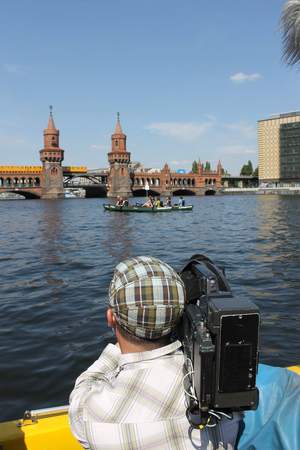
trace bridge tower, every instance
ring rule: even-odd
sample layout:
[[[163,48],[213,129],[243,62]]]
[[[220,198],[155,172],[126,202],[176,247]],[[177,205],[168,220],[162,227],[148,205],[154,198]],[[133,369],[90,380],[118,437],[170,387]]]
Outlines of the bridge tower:
[[[217,167],[217,171],[218,175],[221,175],[222,177],[223,168],[220,160],[219,159]]]
[[[44,148],[40,152],[40,159],[43,164],[43,171],[41,183],[42,191],[42,198],[49,199],[64,198],[62,162],[64,158],[64,150],[59,147],[59,130],[55,128],[52,112],[52,106],[50,106],[50,113],[47,127],[44,131]]]
[[[110,170],[108,180],[108,190],[107,197],[114,197],[118,196],[126,197],[132,197],[132,191],[131,187],[132,183],[129,170],[130,154],[126,148],[126,136],[123,132],[121,126],[119,113],[117,113],[117,120],[115,130],[111,137],[111,152],[108,153],[108,159],[110,166]]]

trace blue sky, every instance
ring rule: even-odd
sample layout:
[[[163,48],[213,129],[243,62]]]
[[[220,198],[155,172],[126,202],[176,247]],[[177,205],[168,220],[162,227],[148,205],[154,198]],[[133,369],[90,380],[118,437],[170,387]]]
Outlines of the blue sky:
[[[190,168],[193,159],[210,160],[214,166],[219,159],[232,174],[238,173],[242,164],[250,159],[257,164],[257,147],[256,128],[257,120],[276,113],[300,109],[299,91],[300,73],[294,68],[288,68],[281,62],[281,39],[279,29],[279,18],[284,0],[65,0],[11,0],[2,3],[0,22],[1,57],[0,64],[0,164],[39,164],[39,150],[43,144],[43,130],[47,123],[49,107],[52,103],[56,125],[60,130],[60,143],[65,152],[65,165],[86,165],[90,168],[105,167],[117,111],[121,112],[121,122],[133,160],[142,162],[147,167],[161,168],[167,160],[173,169]]]

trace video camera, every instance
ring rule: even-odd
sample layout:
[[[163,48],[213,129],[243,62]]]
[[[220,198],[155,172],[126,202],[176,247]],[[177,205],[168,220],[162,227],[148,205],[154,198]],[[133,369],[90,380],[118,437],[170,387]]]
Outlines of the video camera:
[[[206,425],[212,413],[219,411],[235,411],[251,409],[256,409],[258,405],[258,390],[256,386],[256,375],[258,363],[258,344],[260,317],[258,308],[250,301],[243,298],[234,298],[226,278],[224,269],[220,269],[206,256],[197,254],[193,256],[179,273],[186,287],[187,298],[183,317],[178,330],[178,335],[183,345],[186,372],[185,381],[188,403],[187,416],[191,424],[197,426]]]

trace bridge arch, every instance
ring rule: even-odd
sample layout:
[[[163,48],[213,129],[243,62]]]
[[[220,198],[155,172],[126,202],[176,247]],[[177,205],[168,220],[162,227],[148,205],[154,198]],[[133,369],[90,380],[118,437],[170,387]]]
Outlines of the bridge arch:
[[[85,195],[86,198],[102,198],[107,197],[107,190],[106,186],[100,186],[102,185],[97,186],[93,185],[87,185],[82,187],[82,189],[84,189],[86,194]]]
[[[206,196],[212,196],[216,194],[216,190],[214,189],[207,189],[204,194]]]
[[[147,197],[146,192],[144,188],[139,188],[141,189],[134,189],[133,192],[133,196],[136,197]],[[155,190],[150,188],[148,192],[148,196],[160,196],[160,194],[159,192]]]
[[[7,192],[17,194],[26,198],[27,199],[40,199],[40,194],[25,190],[19,189],[21,188],[15,188],[17,189],[11,188],[13,189],[8,189],[4,192]]]
[[[192,196],[196,195],[195,192],[189,189],[177,189],[173,191],[173,196]]]

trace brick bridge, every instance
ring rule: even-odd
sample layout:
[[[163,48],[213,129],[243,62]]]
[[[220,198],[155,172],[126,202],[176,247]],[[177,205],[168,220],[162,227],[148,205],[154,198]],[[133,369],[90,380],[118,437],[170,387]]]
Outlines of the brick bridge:
[[[20,194],[27,198],[41,198],[41,189],[42,167],[38,166],[0,166],[0,193],[5,192],[11,192]]]
[[[43,170],[43,166],[0,166],[0,193],[14,193],[19,194],[29,199],[39,198],[43,197],[42,187],[44,178]],[[63,187],[70,187],[70,180],[77,179],[82,176],[84,180],[89,180],[89,175],[86,168],[82,166],[78,167],[73,166],[62,167],[63,179]],[[94,181],[95,185],[101,185],[105,190],[107,174],[103,174],[103,176],[97,176]],[[82,187],[77,185],[76,185],[76,187]]]
[[[59,130],[55,128],[52,112],[51,108],[47,127],[44,131],[44,147],[40,152],[41,166],[0,166],[0,193],[5,192],[17,193],[29,198],[62,198],[64,194],[64,188],[85,188],[87,196],[103,196],[114,197],[118,195],[127,196],[142,196],[146,194],[145,187],[149,187],[148,194],[157,195],[205,195],[219,193],[222,189],[222,174],[223,170],[219,160],[216,170],[204,170],[203,166],[199,160],[197,172],[179,173],[171,171],[167,163],[161,170],[144,169],[136,168],[130,161],[130,154],[126,148],[126,135],[123,133],[118,115],[115,131],[111,137],[111,150],[108,154],[109,168],[88,171],[86,167],[62,166],[62,162],[64,158],[64,151],[59,146]]]
[[[50,107],[50,113],[47,127],[44,131],[44,147],[40,151],[41,166],[0,166],[0,193],[15,193],[20,194],[26,198],[64,198],[64,188],[69,186],[70,181],[76,177],[80,176],[85,177],[85,180],[91,181],[91,177],[86,167],[62,166],[62,162],[64,159],[64,151],[59,145],[59,131],[55,126],[52,114],[52,107]],[[106,186],[107,174],[99,175],[93,178],[93,183],[106,191]]]
[[[145,186],[149,186],[148,195],[194,195],[215,194],[220,188],[220,174],[216,171],[205,172],[200,169],[200,174],[190,173],[186,174],[182,174],[171,172],[167,163],[161,171],[130,171],[131,189],[133,196],[146,196]],[[98,170],[77,173],[75,171],[68,173],[64,171],[64,187],[69,188],[82,188],[86,190],[87,196],[97,193],[97,196],[107,196],[109,169],[100,169]]]
[[[183,174],[181,173],[172,172],[166,163],[161,171],[142,172],[144,171],[136,172],[132,175],[132,187],[133,195],[145,195],[145,186],[149,185],[149,194],[154,195],[213,195],[218,192],[221,187],[221,178],[222,168],[220,162],[216,171],[204,171],[200,162],[198,164],[198,173],[194,173],[192,172]]]
[[[167,163],[160,171],[146,170],[140,170],[132,168],[131,159],[131,154],[127,151],[126,144],[127,137],[123,132],[118,114],[115,130],[111,137],[111,150],[108,154],[108,159],[110,166],[107,183],[107,193],[108,197],[115,197],[118,195],[125,197],[145,195],[147,186],[149,194],[156,195],[193,195],[216,194],[222,187],[221,181],[223,169],[219,160],[217,170],[204,170],[203,166],[199,160],[197,166],[197,173],[192,172],[184,174],[172,172]]]

